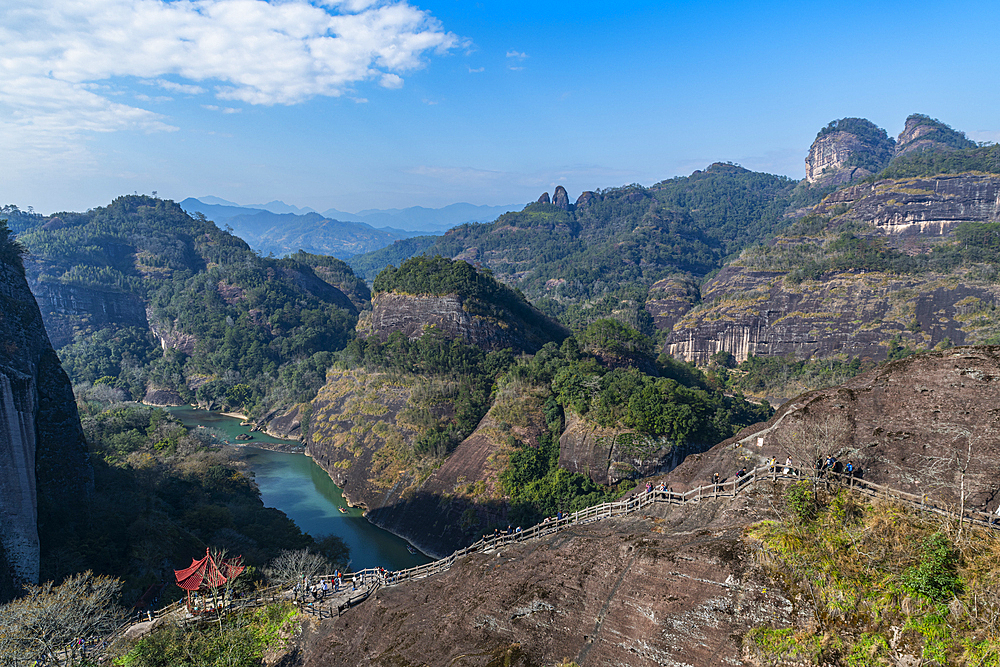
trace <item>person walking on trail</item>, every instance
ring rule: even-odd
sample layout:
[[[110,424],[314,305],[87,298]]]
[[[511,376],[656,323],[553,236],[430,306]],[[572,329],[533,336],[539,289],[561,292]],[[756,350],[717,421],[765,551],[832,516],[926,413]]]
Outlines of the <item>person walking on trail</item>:
[[[645,489],[645,493],[649,494],[652,490],[652,486],[651,482],[647,482]]]
[[[716,471],[713,475],[712,481],[714,488],[715,492],[719,492],[720,476]]]
[[[788,476],[791,472],[793,464],[792,458],[789,455],[786,459],[785,465],[783,469],[783,474]]]

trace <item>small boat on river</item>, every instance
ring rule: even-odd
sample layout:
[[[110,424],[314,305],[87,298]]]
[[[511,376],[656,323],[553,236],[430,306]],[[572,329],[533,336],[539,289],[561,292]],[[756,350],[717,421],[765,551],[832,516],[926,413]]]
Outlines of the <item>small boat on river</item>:
[[[338,506],[339,513],[340,512],[345,514],[347,513],[347,509],[346,508],[342,506]]]

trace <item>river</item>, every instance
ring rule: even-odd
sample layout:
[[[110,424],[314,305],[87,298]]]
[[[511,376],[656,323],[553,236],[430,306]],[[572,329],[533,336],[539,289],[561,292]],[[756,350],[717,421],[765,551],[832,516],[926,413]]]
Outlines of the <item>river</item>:
[[[334,484],[327,473],[304,454],[300,445],[294,443],[298,451],[288,452],[270,450],[250,445],[238,447],[241,455],[253,472],[265,506],[279,509],[295,522],[302,531],[314,537],[332,534],[342,538],[349,548],[352,570],[374,567],[398,570],[430,562],[422,553],[408,553],[406,541],[369,523],[360,509],[347,507],[340,488]],[[189,428],[203,427],[215,430],[220,438],[234,444],[239,434],[249,432],[249,426],[240,426],[240,420],[218,413],[181,406],[166,409]],[[279,444],[287,447],[291,441],[278,439],[256,431],[251,442],[257,444]],[[341,513],[337,507],[346,507],[347,513]]]

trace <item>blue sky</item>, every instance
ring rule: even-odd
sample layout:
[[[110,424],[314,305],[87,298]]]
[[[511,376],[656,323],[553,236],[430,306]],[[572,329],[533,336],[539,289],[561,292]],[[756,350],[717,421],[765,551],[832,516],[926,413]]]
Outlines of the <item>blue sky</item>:
[[[999,141],[1000,2],[881,2],[828,4],[795,2],[675,2],[573,3],[343,0],[326,2],[242,0],[34,0],[0,0],[0,201],[47,212],[88,209],[135,190],[175,199],[212,194],[245,204],[278,200],[322,210],[445,205],[456,202],[497,205],[526,202],[562,183],[574,199],[581,191],[638,182],[646,185],[727,159],[752,169],[802,178],[805,153],[818,130],[833,118],[862,115],[896,136],[910,112],[927,113],[982,141]]]

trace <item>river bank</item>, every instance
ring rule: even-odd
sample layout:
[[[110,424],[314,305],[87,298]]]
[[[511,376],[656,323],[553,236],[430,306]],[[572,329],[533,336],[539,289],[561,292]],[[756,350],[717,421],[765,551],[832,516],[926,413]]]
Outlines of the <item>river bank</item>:
[[[331,534],[341,538],[351,550],[352,568],[381,567],[392,570],[402,569],[430,561],[423,553],[411,554],[407,549],[408,542],[403,538],[369,521],[361,508],[350,506],[341,488],[335,484],[327,473],[306,455],[304,445],[296,441],[282,440],[261,432],[247,433],[253,436],[253,440],[236,440],[237,435],[248,432],[237,417],[185,406],[165,408],[189,428],[205,428],[213,430],[220,444],[231,445],[253,473],[264,504],[284,512],[304,532],[316,538]]]

